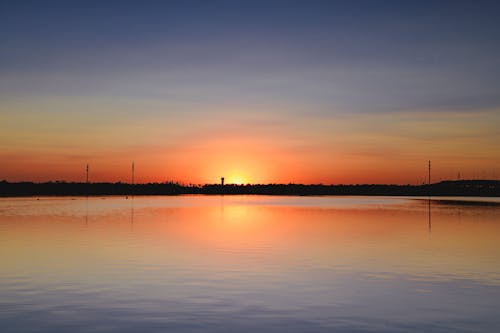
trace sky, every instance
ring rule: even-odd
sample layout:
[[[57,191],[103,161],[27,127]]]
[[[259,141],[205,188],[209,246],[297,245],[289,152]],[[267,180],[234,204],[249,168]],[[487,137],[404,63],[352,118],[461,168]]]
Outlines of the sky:
[[[369,183],[420,184],[427,180],[427,161],[432,160],[432,180],[457,179],[500,178],[500,6],[496,1],[58,1],[0,1],[0,181],[85,181],[85,164],[89,164],[90,181],[130,181],[132,160],[135,164],[135,182],[177,181],[188,184],[217,183],[222,175],[230,183]]]

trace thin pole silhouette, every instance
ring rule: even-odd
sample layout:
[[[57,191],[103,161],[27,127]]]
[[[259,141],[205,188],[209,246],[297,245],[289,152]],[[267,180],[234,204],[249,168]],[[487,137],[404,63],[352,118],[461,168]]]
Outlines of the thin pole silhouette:
[[[428,183],[430,186],[431,182],[431,162],[429,159],[428,164]]]
[[[131,181],[130,194],[132,197],[133,198],[134,193],[135,175],[135,163],[136,162],[132,161],[131,172]]]
[[[430,199],[431,193],[431,162],[429,159],[428,164],[428,195]]]
[[[132,173],[131,180],[131,184],[134,185],[135,178],[134,180],[135,174],[135,165],[133,160],[132,163],[132,170],[131,168]]]
[[[88,198],[89,192],[89,165],[87,162],[86,167],[86,194]]]

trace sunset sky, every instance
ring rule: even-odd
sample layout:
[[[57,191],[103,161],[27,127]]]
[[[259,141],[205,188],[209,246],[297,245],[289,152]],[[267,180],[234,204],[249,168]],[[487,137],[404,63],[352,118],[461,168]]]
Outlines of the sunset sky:
[[[433,181],[462,178],[500,178],[500,4],[493,1],[393,1],[15,1],[0,1],[0,179],[11,181],[85,180],[85,164],[90,163],[90,181],[130,181],[131,162],[135,160],[136,182],[180,181],[186,183],[216,183],[221,176],[234,183],[422,183],[427,177],[427,160],[432,160]]]

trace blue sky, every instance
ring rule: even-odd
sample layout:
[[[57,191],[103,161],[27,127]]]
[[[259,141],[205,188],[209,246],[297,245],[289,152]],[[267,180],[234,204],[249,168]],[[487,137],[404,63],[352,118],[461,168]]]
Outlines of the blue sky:
[[[492,2],[417,2],[411,5],[400,2],[355,1],[351,2],[317,1],[238,2],[204,1],[129,2],[125,1],[59,1],[38,2],[12,1],[2,2],[0,27],[4,32],[1,36],[0,66],[2,75],[26,78],[2,81],[2,92],[13,95],[28,94],[98,95],[101,88],[95,81],[119,81],[108,93],[129,96],[132,89],[138,97],[167,97],[178,89],[195,87],[204,90],[200,97],[204,101],[218,99],[228,91],[233,95],[224,97],[236,102],[254,98],[273,101],[284,96],[298,103],[318,104],[317,110],[328,112],[332,105],[339,111],[395,111],[403,109],[470,109],[497,106],[499,102],[500,32],[498,25],[499,6]],[[148,88],[148,84],[166,87],[160,91]],[[59,79],[50,80],[56,74]]]

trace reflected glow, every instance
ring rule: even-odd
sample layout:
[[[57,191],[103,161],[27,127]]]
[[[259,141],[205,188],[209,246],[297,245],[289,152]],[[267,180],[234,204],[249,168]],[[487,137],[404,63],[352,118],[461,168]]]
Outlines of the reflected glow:
[[[498,316],[494,316],[500,297],[500,258],[496,255],[500,250],[500,209],[496,206],[465,206],[396,198],[218,196],[180,196],[176,197],[137,197],[132,200],[120,197],[82,198],[0,199],[0,292],[0,319],[4,325],[14,325],[25,332],[35,325],[46,331],[55,331],[71,322],[73,332],[87,331],[94,325],[106,325],[110,331],[127,331],[131,327],[149,331],[153,315],[155,327],[172,328],[179,332],[193,331],[189,324],[196,321],[210,331],[240,331],[252,323],[252,331],[280,327],[285,323],[290,332],[329,332],[346,324],[353,332],[384,323],[385,331],[404,326],[410,332],[433,331],[433,327],[454,331],[487,331],[499,324]],[[69,313],[79,313],[80,317],[54,320],[61,306]]]

